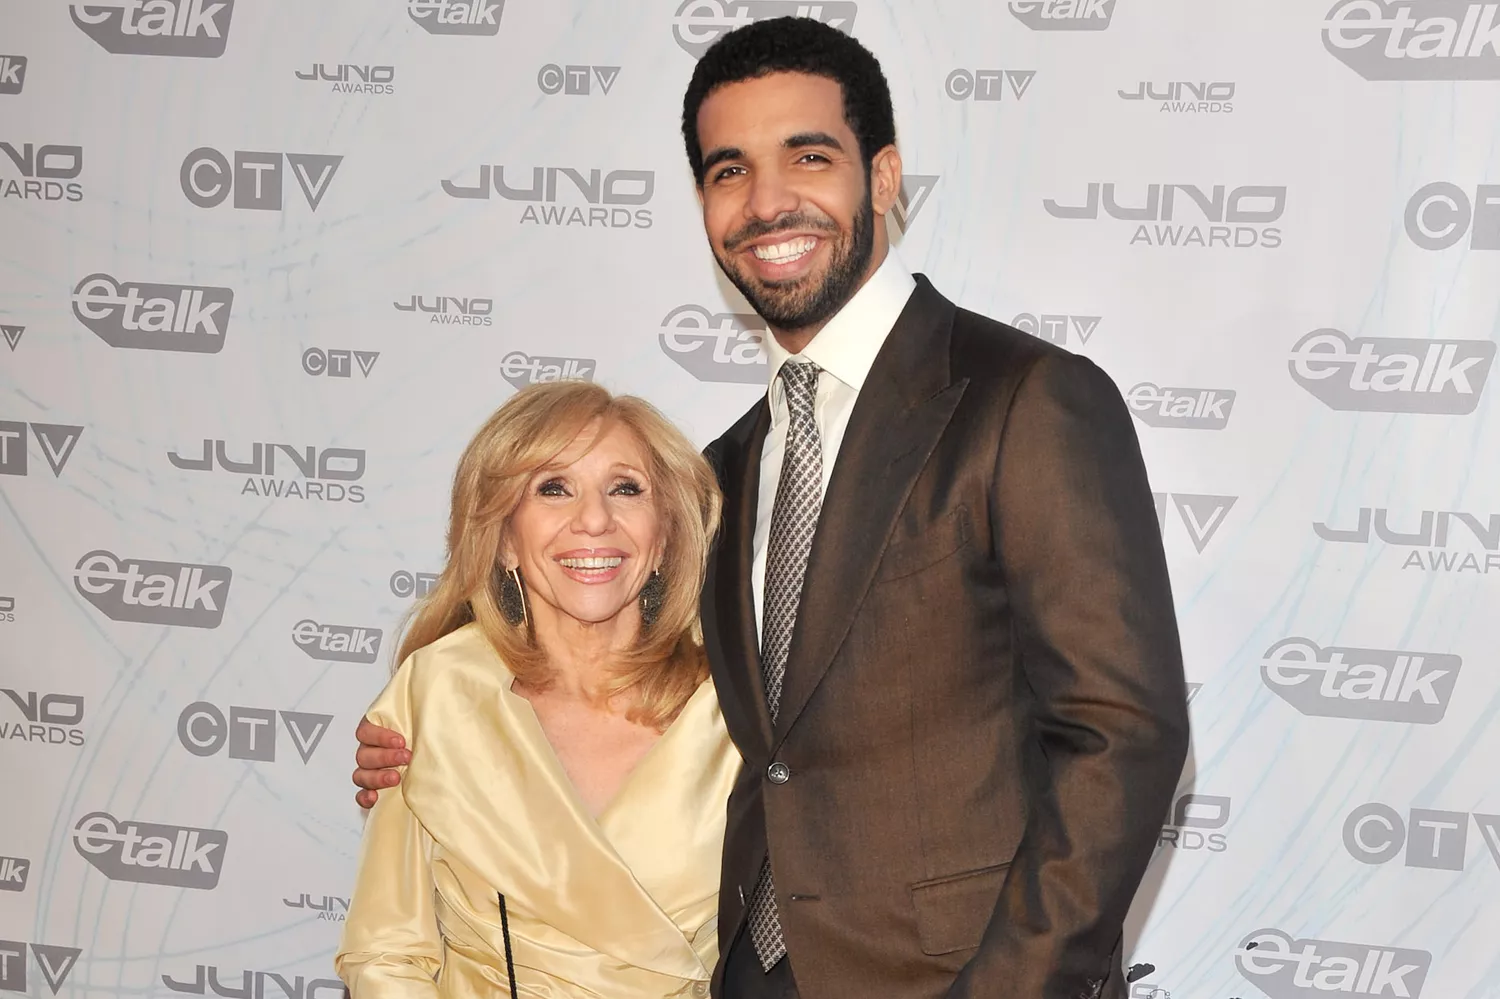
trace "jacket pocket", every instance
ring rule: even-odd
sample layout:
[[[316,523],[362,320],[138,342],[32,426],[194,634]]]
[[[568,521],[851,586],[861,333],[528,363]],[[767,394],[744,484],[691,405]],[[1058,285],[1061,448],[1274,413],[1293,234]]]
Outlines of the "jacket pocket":
[[[964,547],[970,539],[970,528],[966,506],[958,506],[918,533],[904,536],[898,533],[889,543],[881,558],[878,581],[888,581],[911,575],[947,558]]]
[[[978,947],[992,914],[1010,864],[1006,863],[914,883],[910,889],[916,913],[920,947],[924,954],[939,955]]]

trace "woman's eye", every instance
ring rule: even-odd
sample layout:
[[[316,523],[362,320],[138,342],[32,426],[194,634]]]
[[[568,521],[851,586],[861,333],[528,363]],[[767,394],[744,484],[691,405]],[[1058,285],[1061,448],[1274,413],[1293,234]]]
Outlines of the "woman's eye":
[[[563,484],[560,480],[553,479],[545,482],[540,485],[537,490],[538,495],[547,496],[566,496],[566,490]]]
[[[611,495],[619,495],[636,496],[641,495],[644,491],[640,484],[632,480],[623,480],[615,485],[611,491]]]

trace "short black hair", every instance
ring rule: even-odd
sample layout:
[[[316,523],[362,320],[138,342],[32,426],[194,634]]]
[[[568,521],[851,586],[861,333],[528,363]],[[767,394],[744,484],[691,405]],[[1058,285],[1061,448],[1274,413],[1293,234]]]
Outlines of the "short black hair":
[[[696,182],[702,185],[704,159],[697,128],[697,116],[704,99],[721,86],[783,72],[795,72],[828,78],[841,85],[845,121],[857,138],[867,171],[878,151],[896,142],[894,115],[888,83],[876,57],[854,38],[817,20],[804,17],[782,17],[755,22],[725,34],[712,45],[698,62],[684,97],[682,129],[689,161]]]

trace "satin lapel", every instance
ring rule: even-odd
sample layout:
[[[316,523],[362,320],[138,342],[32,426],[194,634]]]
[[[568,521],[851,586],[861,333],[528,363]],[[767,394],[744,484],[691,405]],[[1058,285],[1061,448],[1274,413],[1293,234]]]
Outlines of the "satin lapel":
[[[702,605],[705,638],[715,683],[727,728],[743,752],[769,746],[771,729],[760,673],[758,631],[756,626],[752,582],[753,549],[762,447],[770,424],[769,405],[763,400],[743,423],[749,427],[747,434],[726,433],[720,467],[724,501],[721,535],[710,560]]]
[[[871,581],[896,520],[918,476],[952,416],[968,380],[950,383],[949,350],[954,308],[921,277],[917,288],[882,348],[857,399],[830,480],[808,562],[796,626],[789,652],[781,706],[772,746],[773,752],[807,703],[844,640]]]

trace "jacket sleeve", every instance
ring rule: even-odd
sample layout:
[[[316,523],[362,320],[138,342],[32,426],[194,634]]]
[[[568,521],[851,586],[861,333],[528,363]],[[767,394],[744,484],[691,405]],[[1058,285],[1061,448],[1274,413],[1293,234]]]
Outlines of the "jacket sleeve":
[[[403,784],[383,791],[367,818],[356,881],[340,947],[334,959],[336,972],[349,988],[352,999],[437,999],[436,976],[441,966],[443,949],[433,902],[434,889],[430,863],[431,840],[406,804]],[[413,664],[409,658],[371,708],[368,716],[376,723],[404,733],[418,753],[412,706],[411,676]]]
[[[1034,751],[1028,773],[1027,825],[980,947],[951,987],[951,999],[1010,996],[1032,999],[1086,999],[1100,994],[1108,978],[1122,976],[1116,951],[1131,902],[1152,855],[1186,758],[1188,722],[1180,642],[1155,505],[1132,421],[1114,382],[1092,362],[1073,354],[1050,354],[1037,361],[1020,384],[1007,419],[993,477],[991,514],[997,551],[1014,607],[1018,665],[1030,694]]]

